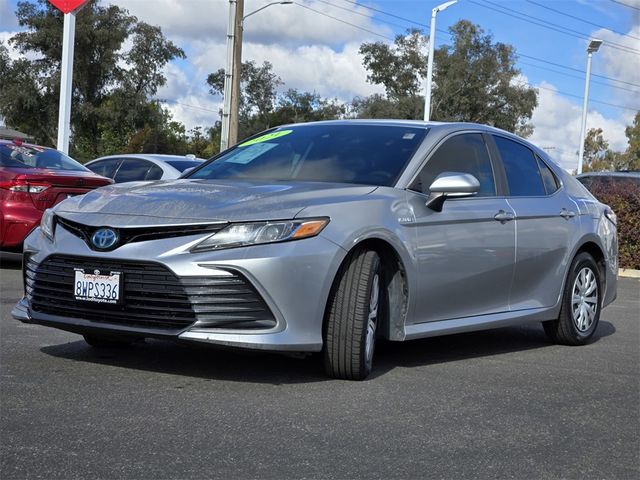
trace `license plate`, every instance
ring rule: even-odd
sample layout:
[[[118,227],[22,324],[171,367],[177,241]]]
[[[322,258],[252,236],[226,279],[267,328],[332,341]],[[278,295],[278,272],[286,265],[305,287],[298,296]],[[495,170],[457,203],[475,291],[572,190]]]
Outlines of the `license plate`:
[[[111,272],[104,274],[98,270],[94,270],[90,273],[86,273],[83,269],[75,269],[74,295],[76,300],[93,302],[98,303],[115,304],[119,303],[121,294],[120,286],[121,272]]]

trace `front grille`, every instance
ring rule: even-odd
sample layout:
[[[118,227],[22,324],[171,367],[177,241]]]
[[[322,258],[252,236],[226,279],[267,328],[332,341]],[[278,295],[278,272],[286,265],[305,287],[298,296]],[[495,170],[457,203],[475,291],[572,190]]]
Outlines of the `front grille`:
[[[172,225],[148,227],[131,227],[113,228],[118,234],[118,241],[112,247],[106,250],[113,250],[125,244],[144,241],[192,235],[204,233],[215,233],[223,229],[227,225],[226,221],[221,223]],[[95,231],[104,227],[99,227],[89,226],[57,216],[55,222],[74,235],[82,239],[92,249],[96,250],[91,241],[91,237]]]
[[[224,276],[188,277],[179,278],[164,266],[150,262],[115,261],[93,258],[53,255],[37,265],[30,256],[25,256],[25,289],[33,312],[89,320],[94,322],[166,330],[181,330],[194,324],[203,328],[253,329],[274,327],[276,323],[272,314],[253,286],[237,271]],[[74,299],[75,268],[81,268],[89,272],[97,269],[104,273],[115,271],[121,272],[122,298],[120,305],[98,304]]]

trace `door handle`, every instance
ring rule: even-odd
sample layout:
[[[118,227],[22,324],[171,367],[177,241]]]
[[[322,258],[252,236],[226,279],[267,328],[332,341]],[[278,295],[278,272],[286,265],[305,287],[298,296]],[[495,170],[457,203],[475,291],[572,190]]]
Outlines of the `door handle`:
[[[514,220],[515,216],[514,213],[510,212],[505,212],[504,210],[500,210],[494,217],[494,219],[503,223]]]
[[[576,216],[576,213],[573,211],[567,210],[566,208],[562,208],[559,215],[565,219],[567,220]]]

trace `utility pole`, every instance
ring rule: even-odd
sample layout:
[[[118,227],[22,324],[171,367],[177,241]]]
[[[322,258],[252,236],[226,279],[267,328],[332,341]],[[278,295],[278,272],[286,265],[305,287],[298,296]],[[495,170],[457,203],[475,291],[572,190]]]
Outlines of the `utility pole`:
[[[233,55],[235,39],[234,32],[236,15],[236,0],[229,0],[229,15],[227,33],[227,55],[225,69],[223,96],[223,105],[221,130],[220,151],[225,151],[228,147],[231,101],[233,60]]]
[[[236,0],[234,31],[232,82],[230,104],[229,130],[227,148],[236,144],[238,139],[239,113],[241,69],[242,57],[242,41],[244,13],[244,0]]]

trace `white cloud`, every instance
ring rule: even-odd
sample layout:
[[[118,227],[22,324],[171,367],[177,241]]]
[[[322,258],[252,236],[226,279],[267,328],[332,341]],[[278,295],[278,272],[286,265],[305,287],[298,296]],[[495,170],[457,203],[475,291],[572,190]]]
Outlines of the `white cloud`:
[[[636,108],[640,106],[640,86],[634,86],[629,84],[640,85],[640,39],[640,23],[629,31],[627,36],[619,35],[608,30],[601,29],[593,33],[592,37],[604,40],[604,44],[594,56],[593,62],[594,66],[594,72],[603,72],[607,76],[620,80],[627,83],[609,82],[613,86],[618,86],[623,88],[612,88],[611,93],[618,102],[630,108]],[[624,51],[616,45],[622,45],[637,52]]]
[[[328,42],[338,44],[364,38],[371,38],[373,35],[357,28],[346,25],[326,16],[330,15],[369,30],[389,36],[391,30],[373,23],[370,11],[362,7],[352,6],[346,11],[315,0],[298,0],[301,4],[323,13],[321,14],[295,4],[287,5],[274,5],[248,18],[245,24],[244,33],[246,40],[266,43],[285,42]],[[110,0],[110,2],[128,10],[140,20],[153,25],[159,25],[170,38],[178,37],[189,40],[198,40],[209,39],[224,40],[227,32],[229,9],[229,0],[187,0],[180,2],[173,0]],[[267,4],[270,0],[254,0],[245,4],[245,16]]]
[[[559,95],[554,86],[543,82],[540,86],[538,98],[539,106],[533,111],[532,122],[535,128],[530,140],[540,147],[545,149],[550,156],[565,169],[571,170],[577,167],[577,154],[579,143],[582,110],[580,106]],[[619,151],[625,150],[627,146],[627,139],[624,132],[626,126],[631,118],[617,119],[607,118],[594,109],[588,111],[587,120],[587,130],[591,128],[603,128],[603,137],[609,141],[610,148]]]

